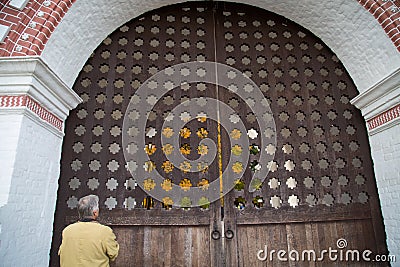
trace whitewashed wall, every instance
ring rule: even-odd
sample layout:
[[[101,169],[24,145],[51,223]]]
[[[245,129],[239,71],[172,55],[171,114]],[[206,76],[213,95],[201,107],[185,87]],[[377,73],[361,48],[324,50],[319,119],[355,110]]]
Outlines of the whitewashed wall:
[[[22,114],[8,115],[0,113],[1,140],[0,153],[0,158],[6,158],[14,155],[14,162],[10,164],[9,172],[0,178],[3,187],[3,181],[11,181],[3,188],[9,190],[5,205],[0,207],[1,220],[0,251],[1,266],[47,266],[49,261],[49,252],[51,243],[53,222],[52,218],[54,215],[59,173],[59,164],[62,141],[62,136],[49,131],[47,127],[31,112],[27,110],[21,110]]]
[[[397,263],[392,266],[400,266],[400,181],[400,119],[398,119],[394,126],[370,136],[370,139],[372,151],[372,156],[374,163],[374,167],[377,183],[378,191],[380,198],[382,211],[384,218],[385,229],[387,236],[387,242],[390,253],[397,254]]]
[[[0,266],[48,266],[57,193],[63,136],[63,129],[52,122],[52,116],[58,117],[61,122],[65,120],[70,110],[74,108],[81,99],[57,77],[39,58],[9,58],[0,60],[0,224],[1,228],[0,237]]]

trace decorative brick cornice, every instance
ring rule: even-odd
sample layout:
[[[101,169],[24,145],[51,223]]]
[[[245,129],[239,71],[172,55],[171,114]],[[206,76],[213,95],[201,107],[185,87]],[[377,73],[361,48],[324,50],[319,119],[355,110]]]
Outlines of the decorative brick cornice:
[[[5,96],[28,96],[40,106],[44,108],[55,116],[63,121],[67,118],[69,111],[76,107],[82,101],[76,93],[64,83],[61,80],[39,57],[12,57],[10,58],[0,58],[0,95]],[[3,103],[9,105],[12,103],[18,103],[18,99],[8,98],[7,102]]]
[[[394,121],[400,116],[400,67],[384,78],[380,81],[351,100],[351,103],[361,110],[361,112],[367,123],[370,136],[371,135],[392,126]]]
[[[55,115],[42,106],[36,101],[28,95],[0,95],[0,108],[18,108],[25,107],[31,111],[35,114],[41,119],[54,127],[61,132],[63,131],[63,120],[59,118]]]
[[[370,131],[374,129],[392,121],[400,117],[400,104],[398,104],[398,105],[378,115],[367,121],[368,129]]]
[[[0,107],[7,108],[15,107],[19,107],[26,106],[26,95],[14,96],[9,96],[5,95],[7,96],[0,96]]]

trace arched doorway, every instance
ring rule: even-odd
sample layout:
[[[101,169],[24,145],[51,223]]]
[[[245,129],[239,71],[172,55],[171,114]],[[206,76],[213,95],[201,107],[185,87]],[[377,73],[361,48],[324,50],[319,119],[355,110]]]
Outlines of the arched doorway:
[[[360,113],[348,101],[357,94],[357,90],[337,57],[317,38],[305,29],[278,15],[250,6],[219,2],[196,2],[165,7],[148,13],[122,26],[109,36],[93,53],[76,81],[74,88],[84,101],[67,120],[54,231],[51,266],[56,265],[61,231],[65,225],[77,219],[75,205],[78,198],[91,192],[100,196],[102,222],[113,227],[121,244],[121,254],[115,264],[119,266],[260,266],[266,263],[257,258],[257,252],[267,247],[272,250],[321,250],[336,246],[337,239],[345,238],[349,248],[383,253],[386,249],[383,228],[364,121]],[[264,100],[255,98],[255,87],[244,87],[228,90],[210,83],[175,84],[175,88],[157,100],[150,91],[167,90],[168,84],[148,81],[151,76],[174,65],[197,60],[223,63],[234,67],[254,81],[262,93]],[[179,206],[187,207],[197,203],[185,195],[196,185],[204,187],[205,195],[209,184],[219,179],[225,167],[243,178],[233,180],[232,191],[216,202],[203,198],[199,208],[171,208],[168,194],[170,183],[159,183],[150,175],[153,170],[182,188]],[[214,161],[174,166],[165,157],[170,153],[180,153],[192,161],[209,152],[200,142],[207,137],[217,142],[218,154]],[[149,99],[133,99],[138,108],[126,112],[129,102],[143,83],[148,87]],[[251,108],[266,102],[270,104],[276,129],[262,127],[273,120],[268,113],[254,114]],[[131,127],[125,134],[123,123],[125,114],[133,122],[144,116],[149,120],[145,129]],[[144,134],[146,146],[142,147],[135,143],[123,145],[122,134],[133,136]],[[135,177],[142,169],[141,159],[133,159],[144,148],[152,161],[145,162],[146,177]],[[206,98],[214,98],[227,104],[236,114],[224,114],[222,107],[211,106]],[[140,187],[166,193],[162,201],[151,199]],[[178,130],[164,127],[164,120],[179,123],[188,119],[188,124]],[[179,134],[179,146],[160,142],[161,138],[170,138]],[[226,116],[229,126],[221,129],[217,121],[209,118]],[[258,164],[270,171],[266,177],[257,177]],[[276,137],[277,142],[261,143],[263,137]],[[243,120],[246,132],[235,126],[237,119]],[[187,108],[176,115],[173,108],[179,104]],[[275,255],[273,264],[287,266],[287,262],[280,262]],[[248,93],[246,98],[238,97],[234,90]],[[146,113],[142,105],[154,105],[154,109]],[[241,144],[243,136],[247,138],[251,147]],[[274,159],[266,161],[261,155],[261,151]],[[124,150],[132,157],[126,164]],[[192,99],[197,99],[194,104],[187,102]],[[323,264],[331,263],[326,257]],[[233,166],[228,162],[234,157]],[[186,73],[179,69],[181,77]]]

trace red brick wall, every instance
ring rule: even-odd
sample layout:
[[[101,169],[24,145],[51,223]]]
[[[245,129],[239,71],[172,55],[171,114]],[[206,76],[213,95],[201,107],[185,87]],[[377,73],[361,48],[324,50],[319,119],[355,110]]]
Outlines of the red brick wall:
[[[9,6],[10,0],[7,0],[0,3],[0,24],[10,26],[11,30],[3,43],[0,43],[0,57],[34,55],[40,55],[42,52],[46,43],[62,18],[71,6],[77,0],[30,0],[23,10],[21,11]],[[356,0],[362,5],[376,18],[399,51],[400,51],[400,0]],[[47,1],[50,5],[46,6]]]
[[[0,44],[0,56],[14,56],[37,55],[41,54],[48,39],[67,11],[76,0],[53,0],[49,1],[43,0],[30,0],[22,11],[8,5],[11,0],[7,0],[0,3],[0,24],[12,27],[11,28],[4,42]]]
[[[399,51],[400,51],[400,0],[357,0],[362,5],[375,17],[387,34]]]

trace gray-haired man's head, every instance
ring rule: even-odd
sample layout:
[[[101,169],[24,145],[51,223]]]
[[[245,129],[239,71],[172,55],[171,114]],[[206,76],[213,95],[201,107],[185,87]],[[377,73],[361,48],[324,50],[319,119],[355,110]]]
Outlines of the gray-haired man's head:
[[[98,215],[99,207],[99,199],[97,195],[89,195],[81,198],[80,199],[78,203],[78,208],[79,218],[82,219],[87,218],[91,218],[96,219]]]

